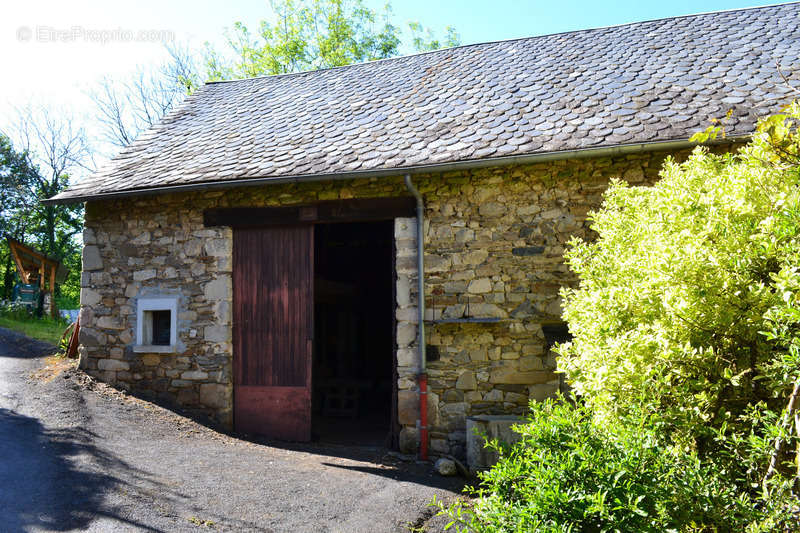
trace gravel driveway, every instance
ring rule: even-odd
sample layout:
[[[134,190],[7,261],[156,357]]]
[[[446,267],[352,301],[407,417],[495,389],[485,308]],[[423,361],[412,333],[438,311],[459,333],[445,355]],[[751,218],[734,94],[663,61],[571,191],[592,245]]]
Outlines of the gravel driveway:
[[[433,516],[427,505],[433,496],[450,500],[462,487],[459,479],[439,477],[429,466],[403,460],[380,449],[315,445],[279,447],[245,441],[217,432],[154,405],[120,393],[72,369],[54,373],[43,358],[53,348],[0,327],[0,531],[155,531],[382,532],[407,531],[407,524],[424,525],[426,531],[441,531],[445,519]]]

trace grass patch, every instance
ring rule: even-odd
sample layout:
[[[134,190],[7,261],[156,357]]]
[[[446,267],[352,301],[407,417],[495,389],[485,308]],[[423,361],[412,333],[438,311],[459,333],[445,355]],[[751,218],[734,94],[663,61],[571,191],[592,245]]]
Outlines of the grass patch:
[[[54,345],[58,345],[59,341],[67,326],[63,321],[46,318],[27,318],[11,317],[0,315],[0,327],[10,329],[18,332],[28,337],[43,341]]]

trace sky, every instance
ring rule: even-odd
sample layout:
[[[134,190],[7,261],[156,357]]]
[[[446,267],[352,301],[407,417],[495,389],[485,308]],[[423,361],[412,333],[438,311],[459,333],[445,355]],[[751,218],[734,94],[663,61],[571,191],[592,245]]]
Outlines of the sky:
[[[93,119],[94,111],[87,94],[102,76],[120,77],[165,59],[164,43],[182,43],[198,49],[207,41],[221,46],[225,28],[240,20],[255,30],[260,20],[270,18],[271,12],[267,0],[139,0],[132,2],[101,0],[28,0],[24,2],[0,0],[0,55],[3,59],[3,74],[0,78],[0,132],[13,119],[15,107],[44,104],[71,114],[83,121],[92,138],[99,134]],[[462,44],[468,44],[615,25],[674,16],[771,4],[754,0],[673,0],[669,1],[637,0],[393,0],[393,23],[405,27],[408,21],[418,21],[443,36],[445,26],[453,26],[460,33]],[[363,0],[370,8],[381,10],[386,0]],[[111,150],[98,142],[102,152]]]

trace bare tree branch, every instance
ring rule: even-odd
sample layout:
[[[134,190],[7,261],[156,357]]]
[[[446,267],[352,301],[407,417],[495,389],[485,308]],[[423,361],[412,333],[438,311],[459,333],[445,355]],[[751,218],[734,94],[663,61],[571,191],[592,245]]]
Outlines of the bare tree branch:
[[[131,143],[140,133],[158,123],[162,117],[194,90],[200,82],[195,58],[187,47],[175,46],[167,46],[169,59],[155,68],[140,68],[126,79],[102,78],[97,89],[88,94],[97,107],[97,118],[102,127],[103,137],[115,146],[124,147]]]

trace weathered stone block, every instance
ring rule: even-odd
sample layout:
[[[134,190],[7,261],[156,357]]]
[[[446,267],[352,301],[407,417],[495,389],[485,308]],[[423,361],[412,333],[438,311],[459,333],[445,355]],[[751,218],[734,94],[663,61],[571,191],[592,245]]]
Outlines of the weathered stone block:
[[[444,454],[450,451],[449,445],[447,439],[432,438],[430,441],[430,451],[434,453],[440,454]]]
[[[519,371],[525,372],[535,370],[543,370],[544,368],[543,363],[541,357],[535,356],[527,356],[519,359]]]
[[[98,318],[96,322],[97,327],[105,329],[123,329],[124,327],[118,319],[113,317],[108,316],[104,316]]]
[[[487,202],[480,205],[479,210],[479,214],[483,216],[492,217],[498,217],[503,215],[506,211],[506,206],[502,204],[495,202]]]
[[[477,391],[466,391],[464,395],[463,399],[466,403],[471,404],[482,401],[483,397],[482,393]]]
[[[101,258],[99,248],[94,245],[85,245],[82,254],[82,265],[83,271],[90,271],[101,270],[103,267],[103,262]]]
[[[456,388],[462,390],[475,390],[477,386],[475,375],[471,370],[464,370],[459,376],[456,382]]]
[[[106,335],[87,326],[81,327],[79,334],[79,342],[83,345],[89,347],[97,347],[105,344],[106,339]],[[82,319],[83,324],[89,324],[88,320],[84,322]]]
[[[231,279],[227,276],[220,276],[207,283],[204,288],[204,295],[207,300],[212,301],[231,298]]]
[[[119,333],[118,337],[120,341],[120,342],[126,345],[130,344],[133,340],[133,335],[130,329],[124,329]]]
[[[416,428],[407,426],[402,428],[399,435],[398,444],[400,451],[407,454],[415,454],[417,451],[419,443],[419,434]]]
[[[399,367],[412,367],[417,368],[419,361],[419,357],[417,349],[407,348],[402,348],[397,350],[397,362]]]
[[[521,405],[526,405],[528,401],[528,395],[518,393],[510,392],[505,393],[504,401],[514,403]]]
[[[504,397],[503,392],[497,389],[493,389],[487,393],[483,397],[483,401],[490,402],[499,402],[503,401]]]
[[[80,295],[80,301],[81,305],[88,306],[93,306],[97,304],[101,301],[102,297],[99,292],[89,288],[81,288]]]
[[[491,292],[492,288],[492,284],[490,278],[479,278],[481,279],[476,279],[470,282],[468,288],[468,292],[475,294],[480,294],[487,293]]]
[[[484,303],[478,303],[476,304],[470,304],[470,311],[472,315],[478,317],[501,318],[505,318],[508,316],[506,311],[494,304]]]
[[[152,279],[156,277],[156,269],[145,269],[143,270],[137,271],[133,273],[133,279],[136,281],[144,281]]]
[[[490,371],[489,382],[492,383],[521,384],[527,384],[531,385],[536,384],[545,383],[554,379],[557,379],[557,375],[551,371],[532,371],[524,372],[520,371],[514,366],[510,364],[494,368]]]
[[[146,366],[158,366],[161,361],[161,357],[157,354],[143,354],[141,357],[142,364]]]
[[[226,342],[230,339],[231,330],[230,326],[224,325],[225,326],[220,325],[218,326],[206,326],[204,329],[204,341],[215,343]]]
[[[529,396],[531,400],[540,401],[544,401],[545,399],[553,397],[557,393],[559,388],[558,383],[541,383],[529,387]]]
[[[434,393],[429,390],[427,394],[427,422],[429,427],[434,427],[440,425],[439,396],[435,393]]]
[[[485,361],[488,359],[487,354],[487,348],[476,348],[478,349],[469,350],[469,357],[470,361]]]
[[[416,239],[416,218],[397,218],[395,221],[394,233],[395,239]]]
[[[90,228],[84,228],[83,233],[83,241],[84,245],[92,245],[97,244],[96,236],[94,230]]]
[[[198,392],[191,388],[184,388],[179,391],[177,397],[177,401],[180,405],[189,406],[195,405],[198,401]]]
[[[145,245],[150,244],[151,240],[151,236],[150,232],[146,231],[138,235],[132,239],[131,243],[135,245]]]
[[[419,397],[417,392],[413,390],[402,390],[398,392],[398,423],[402,425],[414,425],[419,418]]]
[[[410,305],[411,301],[411,286],[409,277],[404,275],[398,275],[396,283],[396,299],[398,306],[403,307]]]
[[[228,386],[221,384],[202,384],[199,388],[199,403],[212,408],[221,409],[230,407],[230,389]]]
[[[460,260],[461,264],[470,265],[478,265],[482,263],[487,259],[489,254],[487,250],[473,250],[460,256]]]
[[[114,359],[101,359],[97,361],[97,366],[99,370],[106,371],[126,371],[131,368],[127,362]]]
[[[416,325],[408,323],[398,323],[397,328],[396,339],[398,347],[406,347],[412,344],[416,340],[417,334],[417,329]]]
[[[232,251],[232,243],[227,239],[206,239],[204,247],[207,255],[214,257],[223,257],[231,255]]]
[[[181,380],[196,381],[204,380],[208,379],[208,373],[203,371],[197,370],[189,371],[181,373]]]

